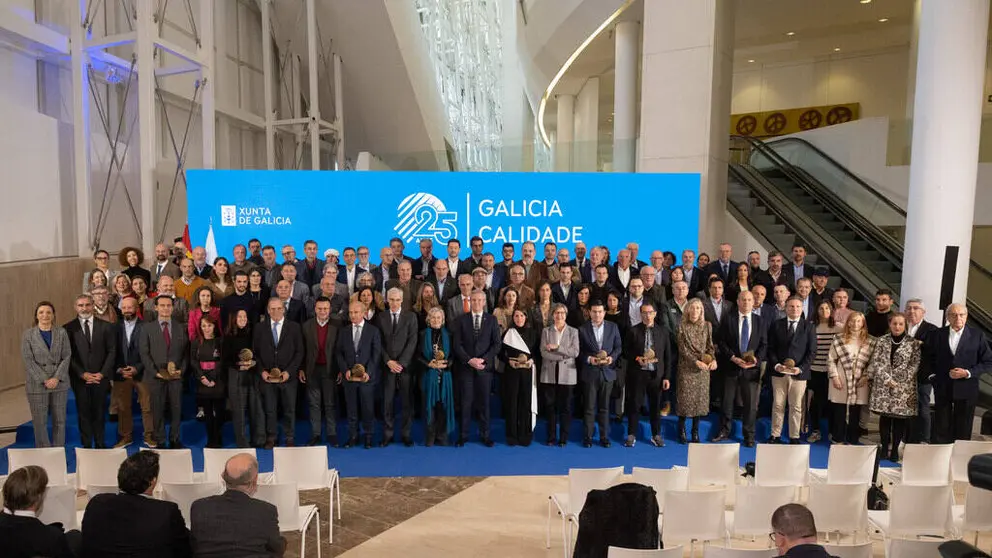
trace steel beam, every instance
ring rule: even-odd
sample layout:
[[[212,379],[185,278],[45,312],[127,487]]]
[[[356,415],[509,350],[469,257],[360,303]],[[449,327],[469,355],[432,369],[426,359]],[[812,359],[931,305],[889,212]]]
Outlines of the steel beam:
[[[266,137],[266,151],[267,169],[272,170],[276,169],[275,152],[275,137],[273,95],[274,73],[272,54],[272,45],[270,11],[271,5],[269,0],[259,0],[261,11],[263,70],[264,96],[264,117]]]
[[[320,170],[320,141],[319,124],[320,118],[319,101],[317,41],[318,42],[316,23],[316,0],[306,0],[307,24],[309,91],[309,115],[311,120],[310,133],[312,170]]]
[[[342,62],[339,55],[333,53],[334,88],[335,92],[335,124],[337,129],[336,158],[339,170],[343,170],[345,166],[344,135],[343,80],[342,71]]]
[[[92,244],[92,223],[89,127],[90,94],[86,82],[88,59],[84,46],[84,32],[82,21],[85,10],[86,0],[76,0],[71,2],[70,31],[72,40],[68,42],[70,50],[73,102],[73,158],[76,210],[77,256],[82,257],[88,256],[94,248]]]
[[[93,40],[87,40],[84,47],[88,50],[97,49],[104,49],[134,43],[137,38],[136,32],[121,33],[123,34],[110,35]]]
[[[156,116],[154,66],[155,39],[157,34],[157,25],[154,19],[154,11],[153,2],[143,1],[136,4],[137,14],[136,28],[137,32],[136,48],[137,64],[141,71],[138,78],[139,171],[141,240],[142,248],[145,253],[153,253],[156,237],[155,229],[156,207],[155,169],[157,161],[156,137],[157,133]]]
[[[211,169],[216,167],[216,92],[215,65],[215,42],[214,19],[215,2],[200,0],[200,43],[198,55],[203,64],[201,71],[201,119],[202,141],[202,168]]]

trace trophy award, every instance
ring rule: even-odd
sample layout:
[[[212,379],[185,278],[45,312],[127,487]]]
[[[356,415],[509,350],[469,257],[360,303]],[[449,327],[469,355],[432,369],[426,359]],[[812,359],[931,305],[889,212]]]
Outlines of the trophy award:
[[[159,371],[156,375],[159,379],[167,381],[173,381],[181,379],[182,371],[178,370],[174,362],[170,361],[165,369]]]
[[[269,383],[282,383],[282,372],[279,368],[273,367],[269,372],[268,378],[266,381]]]
[[[351,370],[350,381],[356,382],[360,382],[365,381],[368,377],[365,366],[361,364],[355,364]]]
[[[445,353],[442,349],[435,345],[433,355],[433,359],[437,368],[441,369],[447,367],[447,362]]]
[[[794,374],[793,369],[795,368],[796,364],[794,360],[790,358],[787,358],[782,361],[782,366],[789,370],[787,370],[782,373],[790,374]]]
[[[754,351],[747,351],[742,354],[741,359],[747,364],[755,364],[757,361]]]
[[[609,357],[608,353],[604,350],[600,350],[594,357],[594,364],[598,366],[606,366],[608,363]]]
[[[511,368],[518,369],[528,368],[530,367],[528,363],[529,359],[528,355],[522,353],[515,357],[509,359],[509,363]]]
[[[238,354],[239,364],[242,370],[245,370],[254,366],[255,362],[253,359],[253,352],[249,349],[245,348],[245,349],[240,350]]]
[[[704,364],[709,365],[713,362],[714,362],[715,358],[713,355],[706,353],[701,356],[699,360],[704,363]]]
[[[656,358],[656,354],[652,348],[648,348],[640,358],[640,364],[643,365],[654,364],[658,362],[658,358]]]

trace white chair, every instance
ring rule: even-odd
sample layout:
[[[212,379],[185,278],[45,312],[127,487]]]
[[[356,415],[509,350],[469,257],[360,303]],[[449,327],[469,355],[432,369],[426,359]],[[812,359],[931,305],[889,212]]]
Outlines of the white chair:
[[[871,483],[878,446],[870,445],[832,445],[829,450],[827,469],[810,469],[811,481],[832,484],[854,484]]]
[[[793,445],[771,444],[758,444],[756,450],[755,473],[755,484],[759,486],[779,486],[804,487],[809,485],[809,464],[810,446],[806,444]]]
[[[12,448],[8,449],[8,473],[28,465],[36,465],[42,467],[48,473],[48,486],[69,484],[70,476],[67,470],[66,456],[64,447],[51,447],[47,448],[26,448],[18,449]]]
[[[868,517],[871,524],[888,538],[894,537],[943,536],[955,533],[952,517],[952,491],[950,485],[937,486],[904,484],[894,485],[891,493],[889,510],[882,511],[868,510]]]
[[[706,546],[703,554],[704,558],[774,558],[778,556],[778,549],[742,549],[725,547],[711,546]]]
[[[594,469],[569,469],[568,480],[570,490],[566,493],[555,493],[549,496],[546,536],[546,548],[550,549],[550,524],[553,505],[561,518],[561,530],[565,557],[568,558],[571,550],[571,523],[573,519],[576,524],[589,490],[606,488],[613,485],[618,478],[623,474],[623,466],[610,468]]]
[[[49,524],[57,522],[61,524],[66,531],[79,528],[79,519],[76,509],[76,488],[69,485],[48,486],[45,493],[43,506],[38,518],[42,523]]]
[[[670,548],[660,549],[629,549],[609,546],[607,558],[682,558],[683,554],[683,548],[681,545]]]
[[[637,483],[652,487],[656,492],[658,503],[659,512],[663,514],[664,512],[665,495],[668,490],[686,490],[688,486],[688,471],[685,469],[657,469],[633,466],[632,472],[631,482]]]
[[[974,532],[976,546],[979,533],[992,532],[992,491],[986,490],[969,485],[966,490],[965,504],[952,506],[952,515],[956,529],[963,532]]]
[[[858,533],[863,533],[867,535],[867,510],[866,503],[869,483],[857,484],[810,484],[808,507],[815,518],[819,532],[826,533],[829,538],[832,533],[837,533],[841,537],[848,535],[853,536],[856,543]]]
[[[224,490],[222,484],[218,482],[206,482],[202,483],[161,483],[163,500],[176,503],[180,510],[185,522],[188,528],[190,525],[190,514],[192,503],[202,498],[222,494]]]
[[[954,442],[951,457],[951,473],[952,481],[968,483],[968,463],[973,456],[988,453],[992,453],[992,441],[983,441],[959,440]]]
[[[203,448],[204,462],[204,466],[202,475],[202,479],[195,479],[205,482],[222,482],[221,476],[226,465],[227,460],[236,455],[244,453],[250,454],[257,459],[257,453],[255,448]],[[259,484],[265,483],[271,480],[271,475],[265,476],[259,472]]]
[[[334,499],[336,493],[338,506],[338,519],[341,519],[341,502],[338,471],[329,467],[327,449],[323,446],[311,447],[277,447],[273,449],[274,466],[273,471],[273,483],[297,483],[299,490],[312,490],[329,489],[329,509],[328,513],[329,523],[329,543],[333,543],[333,531]]]
[[[87,486],[87,497],[91,499],[100,494],[119,494],[119,485],[103,485],[91,484]]]
[[[704,490],[670,491],[666,494],[666,512],[662,519],[662,538],[665,543],[672,541],[690,541],[690,558],[694,553],[694,546],[697,541],[705,542],[722,539],[729,547],[729,537],[725,521],[726,491],[722,487]]]
[[[934,485],[948,484],[951,479],[951,456],[954,448],[954,444],[906,444],[904,451],[901,469],[891,468],[883,468],[879,470],[879,477],[883,478],[891,484]]]
[[[86,490],[90,484],[107,486],[117,484],[117,478],[119,467],[127,457],[126,448],[100,449],[75,448],[76,462],[76,486],[78,490]]]
[[[826,544],[822,545],[828,554],[836,558],[873,558],[873,542],[866,542],[866,543],[847,545],[839,545]]]
[[[918,540],[894,538],[886,541],[886,554],[887,558],[932,558],[940,556],[938,548],[945,540]]]
[[[310,505],[300,506],[298,488],[295,483],[278,483],[274,484],[259,485],[254,497],[273,504],[277,509],[280,532],[299,532],[301,537],[300,558],[306,556],[306,531],[312,521],[317,525],[317,556],[320,557],[320,531],[319,512],[316,505]]]
[[[182,449],[156,449],[152,450],[146,449],[141,451],[153,451],[159,455],[159,464],[160,470],[158,480],[159,484],[166,483],[193,483],[194,481],[192,454],[190,449],[186,448]]]
[[[797,487],[791,486],[754,486],[738,485],[736,488],[737,494],[735,510],[726,512],[727,524],[728,529],[734,537],[750,537],[754,540],[757,536],[766,537],[769,532],[772,514],[778,507],[795,501],[797,491]]]
[[[707,487],[724,486],[726,495],[726,504],[732,507],[736,497],[735,487],[740,473],[739,459],[740,444],[689,444],[688,453],[688,485],[690,489]]]

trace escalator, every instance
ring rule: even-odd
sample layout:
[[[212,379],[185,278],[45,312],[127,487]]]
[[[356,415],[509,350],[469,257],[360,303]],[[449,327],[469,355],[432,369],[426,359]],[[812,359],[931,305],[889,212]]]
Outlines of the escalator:
[[[903,246],[902,235],[905,229],[906,213],[870,185],[811,144],[800,138],[788,138],[767,142],[753,138],[733,136],[731,140],[731,159],[728,184],[728,209],[749,232],[773,248],[789,254],[794,241],[801,240],[815,256],[815,263],[830,266],[832,288],[846,288],[851,295],[852,308],[863,310],[869,306],[877,289],[887,288],[898,295],[901,285]],[[992,272],[972,259],[970,263],[968,296],[969,322],[992,337]],[[992,409],[992,378],[983,376],[982,405]],[[928,319],[936,323],[941,321],[939,311],[931,309]]]

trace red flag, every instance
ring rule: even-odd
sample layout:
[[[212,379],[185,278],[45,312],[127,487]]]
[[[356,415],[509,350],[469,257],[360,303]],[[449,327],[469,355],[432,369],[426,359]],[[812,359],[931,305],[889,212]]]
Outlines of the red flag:
[[[185,256],[188,258],[192,258],[192,246],[190,238],[189,228],[188,223],[184,226],[183,238],[183,243],[186,247],[186,252]]]

